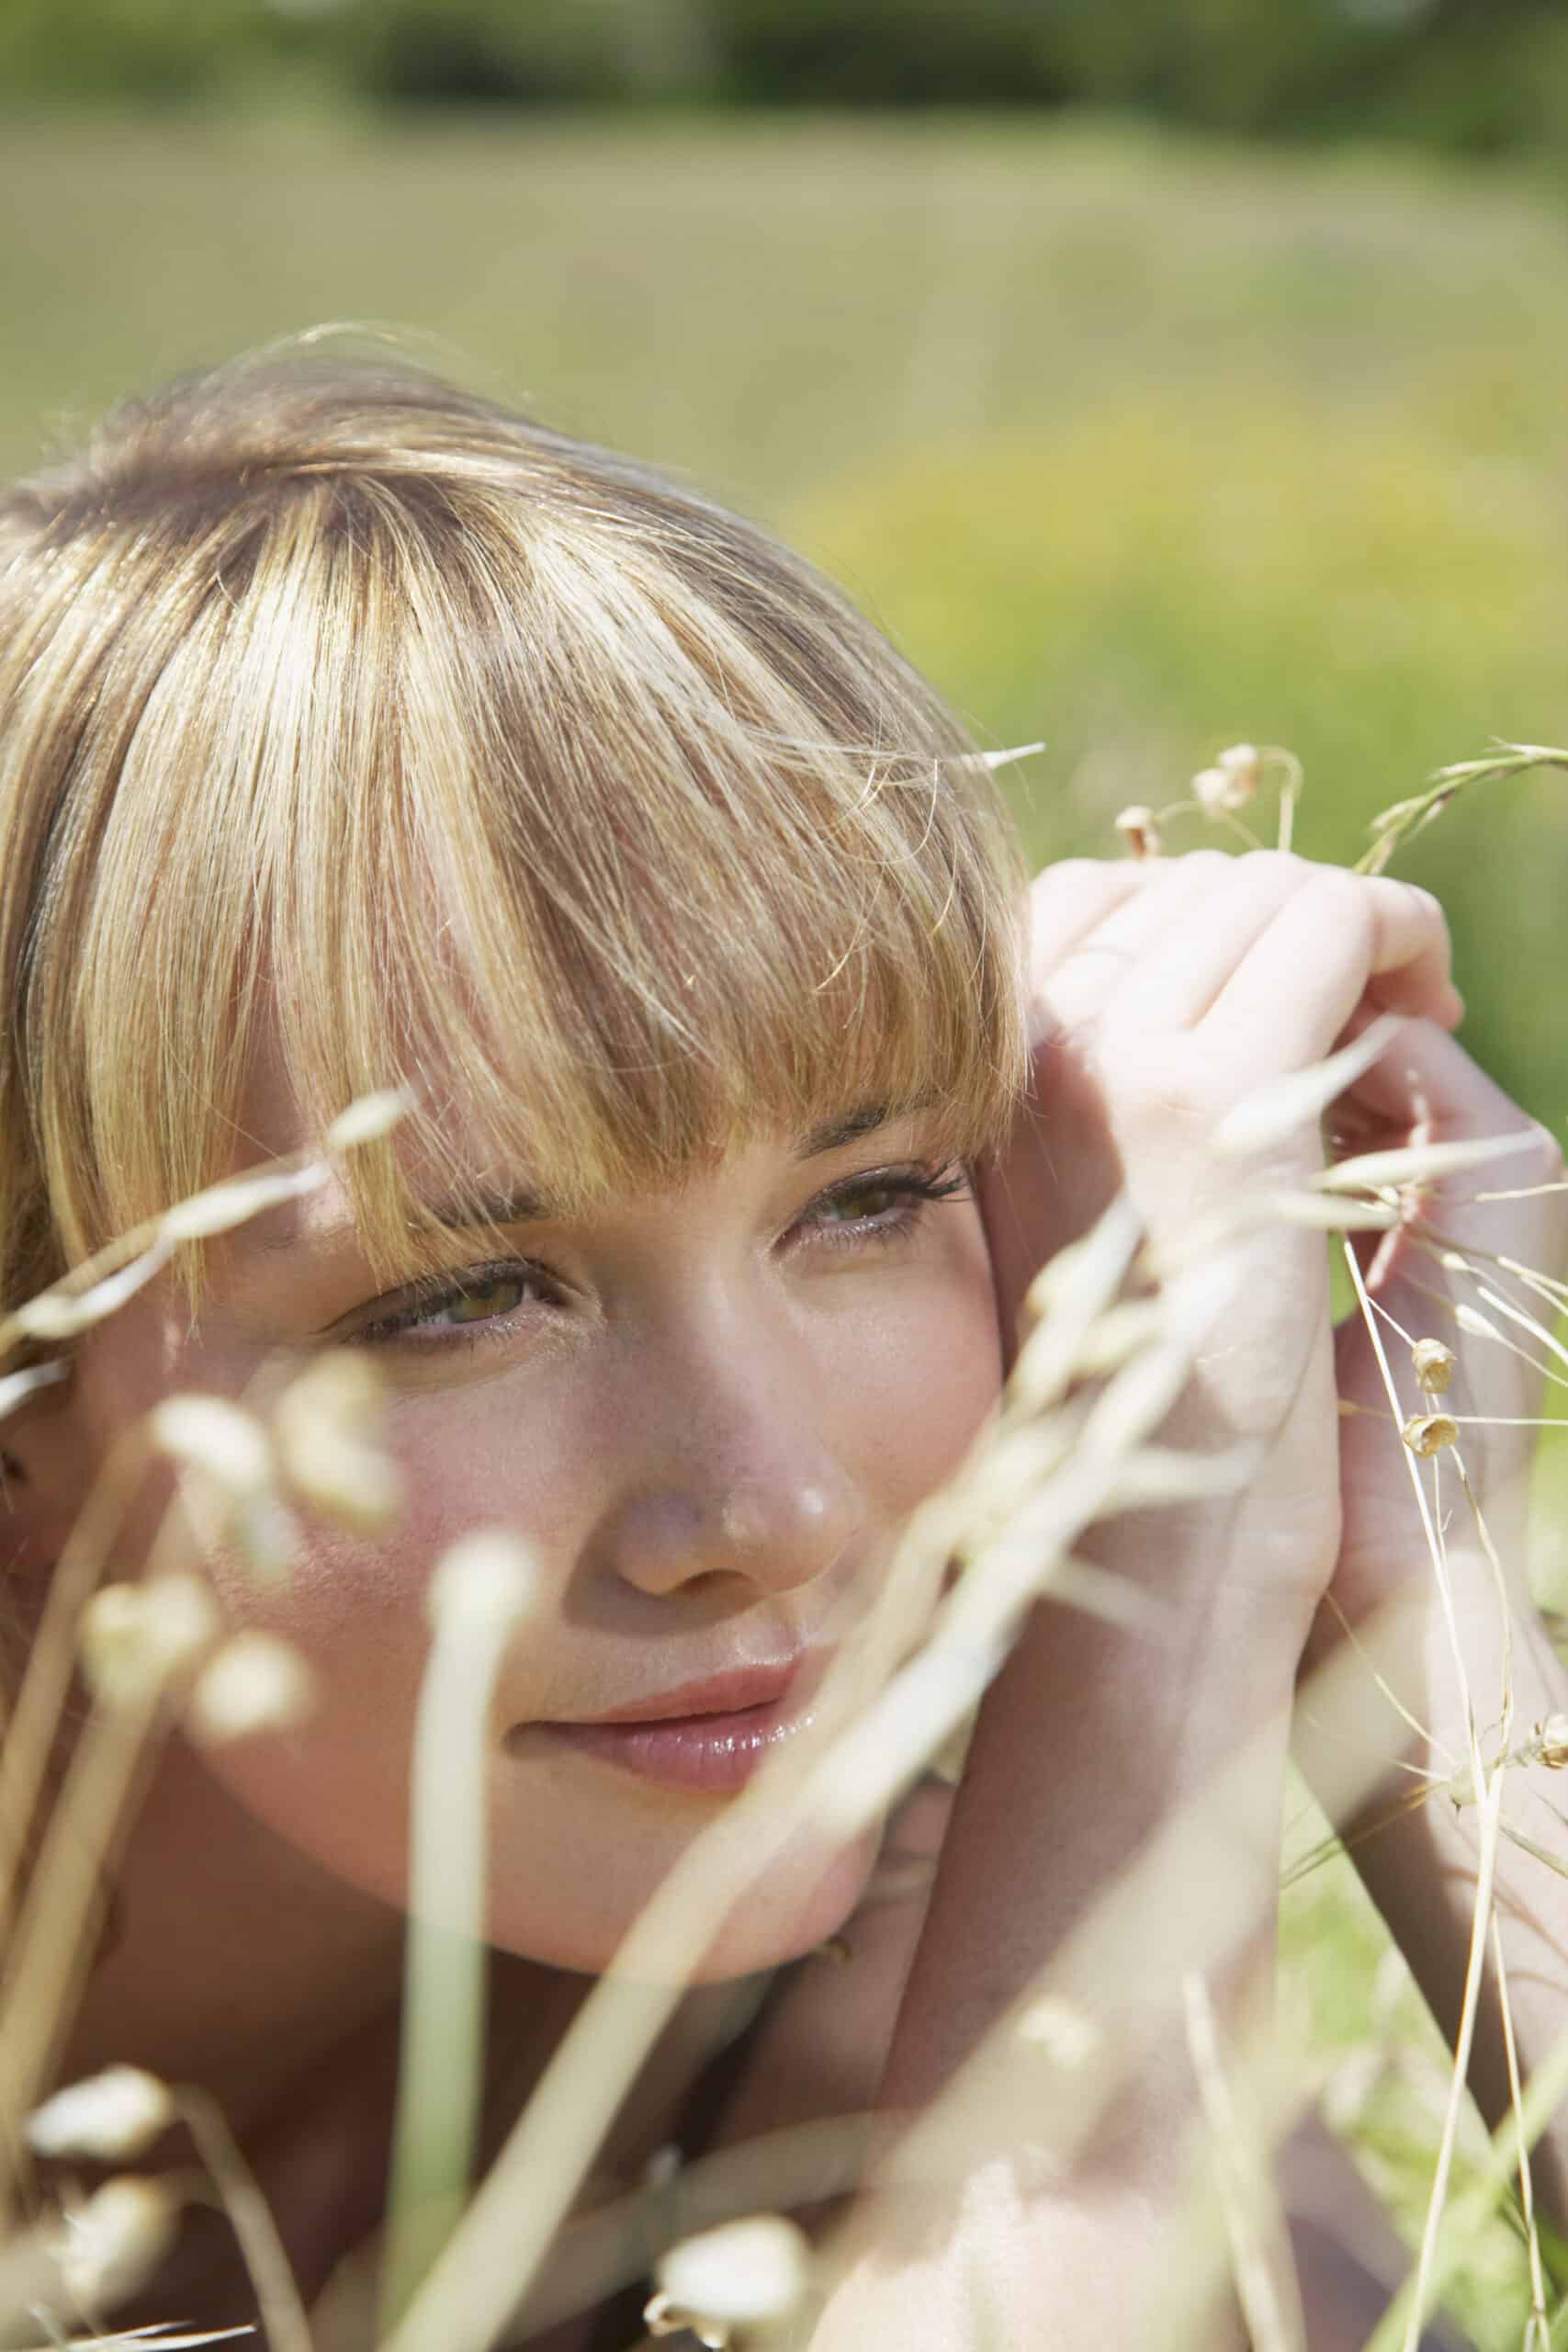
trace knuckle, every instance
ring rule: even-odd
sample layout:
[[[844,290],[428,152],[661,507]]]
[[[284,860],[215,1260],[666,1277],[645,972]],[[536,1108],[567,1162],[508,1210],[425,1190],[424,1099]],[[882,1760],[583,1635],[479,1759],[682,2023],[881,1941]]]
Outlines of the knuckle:
[[[1096,887],[1098,879],[1118,870],[1120,861],[1096,860],[1082,855],[1055,860],[1044,865],[1029,885],[1031,899],[1037,900],[1079,895],[1088,888]]]
[[[1172,1056],[1168,1040],[1102,1039],[1099,1061],[1107,1090],[1115,1100],[1118,1123],[1130,1134],[1145,1140],[1162,1136],[1187,1140],[1208,1132],[1231,1103],[1237,1089],[1228,1057],[1204,1053],[1189,1038],[1179,1055]]]

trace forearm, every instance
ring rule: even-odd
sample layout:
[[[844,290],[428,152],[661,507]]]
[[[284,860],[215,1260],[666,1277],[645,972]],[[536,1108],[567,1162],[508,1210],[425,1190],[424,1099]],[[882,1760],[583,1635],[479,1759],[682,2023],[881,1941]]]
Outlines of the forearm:
[[[1185,2154],[1201,2140],[1201,2104],[1183,2020],[1183,1981],[1202,1976],[1224,2039],[1270,1962],[1289,1688],[1264,1690],[1240,1668],[1257,1662],[1256,1634],[1206,1602],[1176,1606],[1186,1564],[1166,1555],[1145,1562],[1146,1584],[1172,1604],[1136,1633],[1064,1609],[1039,1609],[983,1707],[885,2075],[882,2103],[891,2118],[917,2115],[861,2220],[865,2251],[831,2299],[812,2350],[916,2339],[942,2352],[967,2352],[1000,2319],[999,2341],[1071,2346],[1143,2340],[1153,2291],[1191,2269],[1193,2177]],[[1224,2343],[1211,2276],[1200,2342]],[[965,2300],[978,2271],[995,2301],[976,2314]]]
[[[1303,1696],[1295,1745],[1306,1775],[1334,1811],[1361,1877],[1402,1949],[1444,2035],[1453,2044],[1461,2018],[1482,1856],[1483,1814],[1472,1784],[1465,1692],[1469,1693],[1483,1763],[1489,1768],[1502,1750],[1505,1692],[1511,1701],[1508,1751],[1529,1750],[1534,1724],[1568,1706],[1568,1678],[1532,1610],[1516,1590],[1507,1645],[1494,1580],[1485,1561],[1456,1551],[1449,1561],[1463,1688],[1455,1661],[1455,1645],[1432,1587],[1415,1588],[1406,1605],[1361,1629],[1364,1665],[1341,1657]],[[1515,1841],[1511,1829],[1554,1853],[1563,1847],[1553,1772],[1521,1757],[1506,1771],[1494,1890],[1519,2066],[1526,2078],[1568,2030],[1568,1880]],[[1486,2120],[1495,2126],[1510,2106],[1508,2062],[1489,1939],[1469,2071],[1469,2084]],[[1537,2191],[1560,2222],[1568,2222],[1568,2115],[1544,2131],[1534,2156]],[[1335,1806],[1335,1790],[1359,1759],[1378,1751],[1387,1760],[1373,1778],[1364,1770],[1349,1809]],[[1428,1737],[1403,1724],[1389,1700],[1391,1690]],[[1431,1792],[1418,1802],[1423,1775]]]

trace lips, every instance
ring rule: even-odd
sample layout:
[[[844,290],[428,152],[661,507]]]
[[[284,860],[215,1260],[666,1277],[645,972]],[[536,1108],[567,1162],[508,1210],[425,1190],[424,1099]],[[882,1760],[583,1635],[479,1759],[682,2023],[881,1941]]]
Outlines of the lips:
[[[743,1668],[664,1690],[589,1718],[533,1724],[509,1737],[508,1747],[536,1752],[542,1747],[580,1756],[670,1788],[708,1794],[731,1794],[742,1788],[771,1750],[807,1723],[809,1690],[818,1678],[804,1657],[776,1666]]]
[[[799,1657],[776,1666],[746,1667],[674,1687],[644,1700],[636,1701],[581,1721],[589,1724],[621,1724],[674,1721],[715,1716],[772,1705],[783,1697],[799,1672],[803,1660]]]

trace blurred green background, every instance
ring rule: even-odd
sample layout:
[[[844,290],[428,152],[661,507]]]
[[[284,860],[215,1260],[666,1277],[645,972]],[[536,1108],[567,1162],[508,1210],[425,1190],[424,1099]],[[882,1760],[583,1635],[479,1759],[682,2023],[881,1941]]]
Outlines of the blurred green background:
[[[32,464],[118,391],[323,320],[386,321],[418,331],[434,357],[564,424],[685,470],[777,525],[849,582],[994,742],[1049,740],[1017,787],[1034,849],[1114,845],[1107,820],[1127,800],[1168,801],[1220,746],[1237,739],[1290,745],[1309,776],[1298,840],[1311,854],[1353,856],[1374,810],[1498,735],[1550,742],[1568,734],[1567,246],[1559,184],[1540,162],[1454,164],[1415,147],[1278,149],[1066,110],[998,116],[378,111],[312,108],[13,109],[0,119],[0,468]],[[1568,1114],[1568,1022],[1553,1019],[1568,780],[1543,777],[1484,796],[1451,816],[1402,863],[1450,898],[1473,1049],[1544,1118]]]
[[[1376,810],[1495,738],[1568,739],[1568,14],[1556,6],[1405,0],[1157,1],[921,0],[0,0],[0,469],[36,464],[118,393],[316,322],[382,322],[413,333],[421,354],[558,423],[685,471],[770,521],[846,581],[997,746],[1045,736],[1049,752],[1010,775],[1033,853],[1118,852],[1110,820],[1127,801],[1170,802],[1225,743],[1287,744],[1307,770],[1297,845],[1349,861]],[[1566,777],[1545,775],[1473,796],[1397,864],[1449,900],[1472,1051],[1554,1127],[1568,1114]],[[1289,1904],[1285,1931],[1317,2067],[1381,2188],[1418,2213],[1442,2073],[1404,1982],[1339,1869],[1314,1873]],[[1517,2342],[1522,2268],[1503,2232],[1476,2256],[1459,2300],[1483,2346]],[[1568,1454],[1559,1453],[1544,1565],[1568,1579]]]

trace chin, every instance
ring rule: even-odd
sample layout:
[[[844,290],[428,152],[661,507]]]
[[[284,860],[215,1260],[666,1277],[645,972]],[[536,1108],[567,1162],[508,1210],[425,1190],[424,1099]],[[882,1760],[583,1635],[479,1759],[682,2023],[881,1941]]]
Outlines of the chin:
[[[877,1824],[847,1847],[828,1850],[809,1831],[792,1843],[733,1904],[719,1928],[694,1960],[684,1935],[670,1954],[669,1973],[660,1968],[657,1953],[639,1973],[646,1981],[709,1984],[773,1970],[818,1948],[842,1928],[859,1905],[875,1865],[883,1831]],[[537,1888],[493,1888],[488,1934],[493,1945],[539,1963],[590,1975],[608,1971],[660,1882],[652,1880],[619,1906],[592,1900],[592,1871],[584,1868],[580,1883],[541,1917]]]

